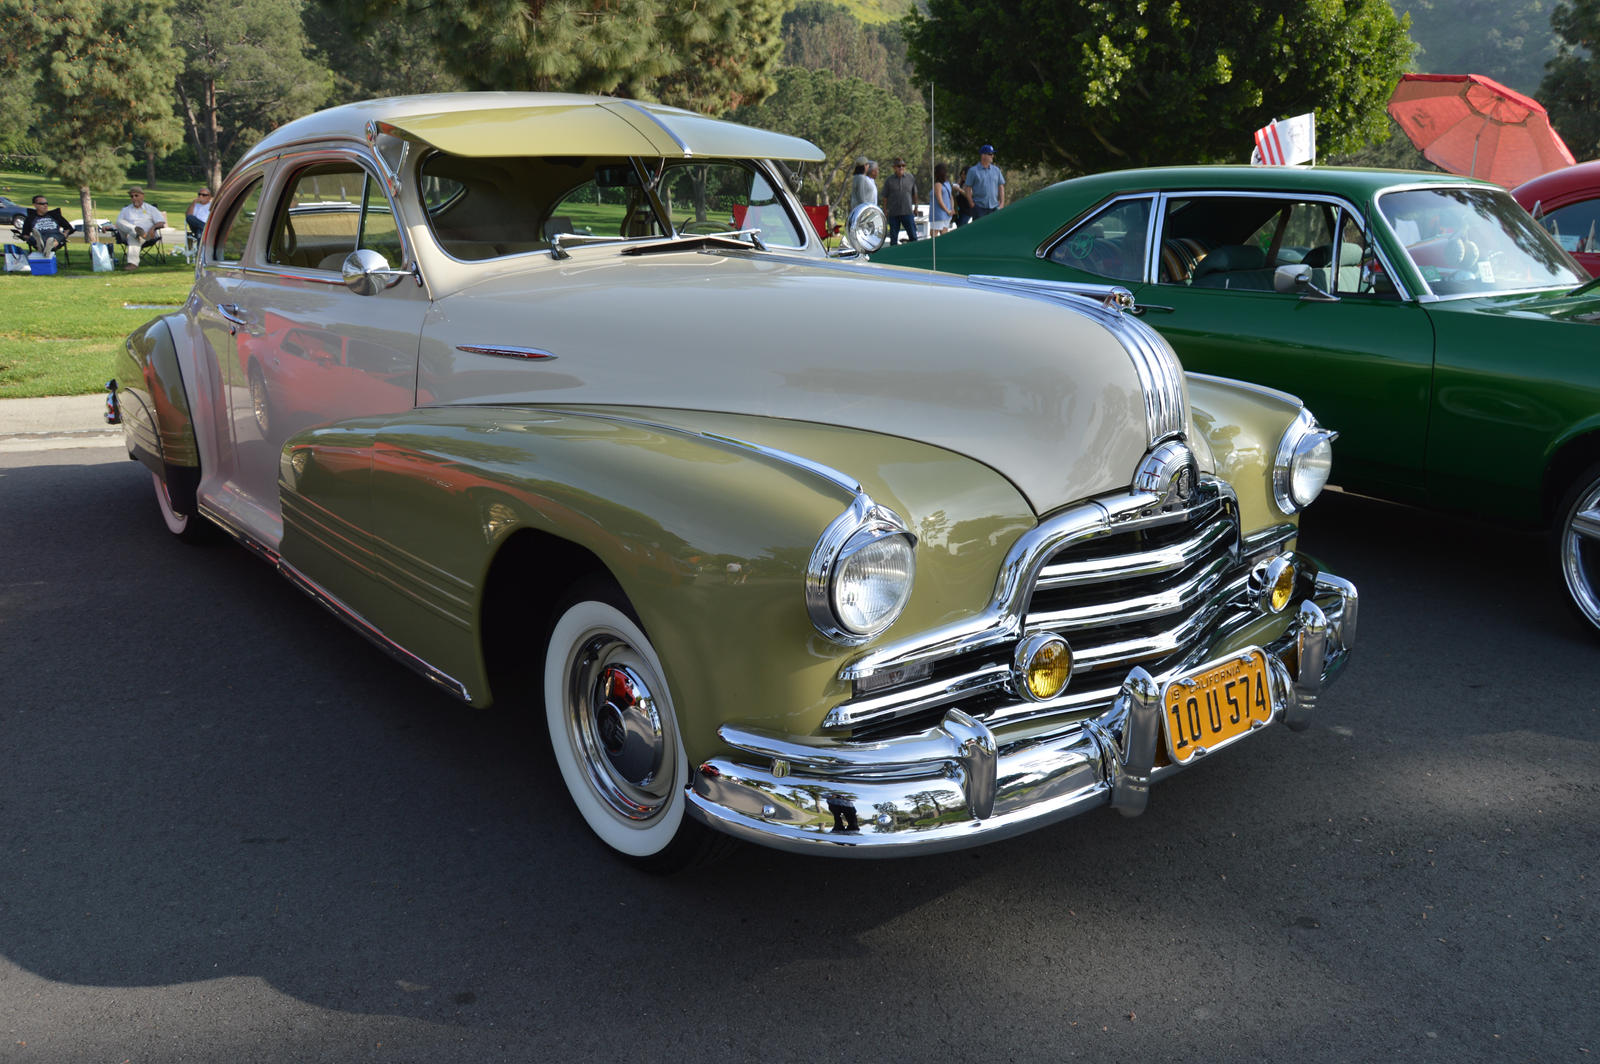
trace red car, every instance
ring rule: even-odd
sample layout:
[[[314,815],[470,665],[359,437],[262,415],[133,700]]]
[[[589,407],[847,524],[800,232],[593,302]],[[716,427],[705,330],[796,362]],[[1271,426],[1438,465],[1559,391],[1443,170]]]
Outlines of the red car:
[[[1600,277],[1600,160],[1594,160],[1547,173],[1531,180],[1513,190],[1513,197],[1542,223],[1592,276]]]

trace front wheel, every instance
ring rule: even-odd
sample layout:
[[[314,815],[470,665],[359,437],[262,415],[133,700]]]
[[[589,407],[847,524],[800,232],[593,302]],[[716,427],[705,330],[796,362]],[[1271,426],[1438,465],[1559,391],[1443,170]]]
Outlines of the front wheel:
[[[1559,511],[1560,523],[1557,528],[1556,559],[1573,605],[1593,629],[1600,633],[1600,464],[1596,464],[1580,476],[1566,495]]]
[[[592,583],[571,594],[557,614],[546,652],[543,684],[547,723],[555,759],[572,800],[590,829],[612,850],[651,871],[670,872],[704,861],[722,848],[723,838],[685,816],[688,766],[671,697],[658,655],[615,585]]]

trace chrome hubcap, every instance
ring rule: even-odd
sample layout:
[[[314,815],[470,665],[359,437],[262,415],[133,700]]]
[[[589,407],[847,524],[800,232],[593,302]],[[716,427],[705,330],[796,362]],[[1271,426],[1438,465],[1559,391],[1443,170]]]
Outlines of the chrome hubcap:
[[[656,817],[672,795],[675,736],[671,729],[671,716],[662,713],[652,689],[655,682],[649,665],[635,649],[612,632],[596,633],[580,641],[569,659],[566,716],[571,743],[595,793],[618,815],[635,823]]]
[[[1579,498],[1569,516],[1562,538],[1562,568],[1569,591],[1577,605],[1591,623],[1600,628],[1600,591],[1596,585],[1596,576],[1600,574],[1600,482],[1596,482]]]

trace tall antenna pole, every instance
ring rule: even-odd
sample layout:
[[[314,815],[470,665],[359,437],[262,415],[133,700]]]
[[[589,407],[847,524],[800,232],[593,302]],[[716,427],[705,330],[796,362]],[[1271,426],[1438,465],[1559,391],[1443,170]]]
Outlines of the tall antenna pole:
[[[929,87],[930,147],[929,226],[930,251],[932,264],[931,269],[937,270],[937,242],[934,238],[933,219],[934,207],[937,197],[937,187],[934,175],[936,170],[935,116],[934,87],[931,81]]]

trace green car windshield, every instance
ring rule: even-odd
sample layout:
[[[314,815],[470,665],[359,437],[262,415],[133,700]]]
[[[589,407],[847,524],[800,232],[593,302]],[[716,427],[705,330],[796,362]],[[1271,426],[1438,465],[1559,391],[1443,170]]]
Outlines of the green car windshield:
[[[1505,193],[1485,188],[1442,187],[1402,190],[1385,193],[1379,200],[1380,211],[1433,294],[1440,296],[1475,296],[1555,288],[1569,289],[1585,280],[1586,274],[1532,218]]]

